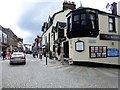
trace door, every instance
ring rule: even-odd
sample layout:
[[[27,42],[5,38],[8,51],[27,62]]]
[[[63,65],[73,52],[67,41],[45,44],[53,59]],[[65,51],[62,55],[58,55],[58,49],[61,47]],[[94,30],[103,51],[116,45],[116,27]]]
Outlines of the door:
[[[65,58],[69,58],[69,42],[67,40],[66,43],[65,41],[63,45],[64,51],[64,56]]]

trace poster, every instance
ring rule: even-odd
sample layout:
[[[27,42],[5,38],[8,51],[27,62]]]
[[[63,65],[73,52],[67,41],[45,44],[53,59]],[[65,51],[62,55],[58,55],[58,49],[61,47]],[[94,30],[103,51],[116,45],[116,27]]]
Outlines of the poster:
[[[91,46],[88,48],[90,48],[89,52],[90,50],[90,58],[106,58],[107,56],[107,46]]]
[[[83,51],[84,49],[84,42],[80,41],[78,41],[74,44],[77,44],[75,45],[76,51]]]
[[[99,52],[103,53],[102,52],[102,47],[100,45],[99,50]]]
[[[92,48],[91,46],[91,53],[93,53],[95,51],[93,46]]]
[[[95,52],[98,52],[98,47],[95,47]]]

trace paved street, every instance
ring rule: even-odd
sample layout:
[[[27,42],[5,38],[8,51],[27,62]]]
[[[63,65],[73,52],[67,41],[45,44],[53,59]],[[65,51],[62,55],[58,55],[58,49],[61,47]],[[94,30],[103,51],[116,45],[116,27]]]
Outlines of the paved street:
[[[48,65],[45,65],[45,57],[42,61],[36,58],[35,60],[32,56],[33,55],[27,55],[27,64],[25,65],[9,65],[9,61],[8,60],[2,61],[0,61],[0,69],[2,68],[0,74],[2,73],[2,81],[2,88],[118,88],[118,69],[104,68],[96,68],[74,65],[68,65],[66,62],[65,65],[61,65],[57,60],[49,60]],[[1,78],[0,80],[0,86],[1,84]],[[2,67],[1,66],[2,63]]]

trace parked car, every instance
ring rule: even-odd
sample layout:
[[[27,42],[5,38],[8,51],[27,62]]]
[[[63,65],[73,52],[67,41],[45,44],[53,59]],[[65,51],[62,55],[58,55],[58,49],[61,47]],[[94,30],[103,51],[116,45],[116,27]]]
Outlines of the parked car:
[[[14,63],[22,63],[26,64],[26,55],[22,52],[13,52],[13,53],[10,57],[10,65]]]

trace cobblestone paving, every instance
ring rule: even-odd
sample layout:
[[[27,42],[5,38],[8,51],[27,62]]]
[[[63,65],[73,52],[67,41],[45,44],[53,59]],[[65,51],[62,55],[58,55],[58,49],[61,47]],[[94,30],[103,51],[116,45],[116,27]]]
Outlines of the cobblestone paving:
[[[27,64],[25,65],[9,65],[9,61],[5,61],[0,62],[1,64],[2,62],[2,88],[118,88],[118,69],[104,68],[94,68],[82,66],[72,65],[68,65],[68,63],[65,63],[65,65],[60,64],[60,62],[56,60],[48,60],[48,65],[46,65],[45,58],[42,61],[37,58],[33,59],[31,55],[27,55]]]

